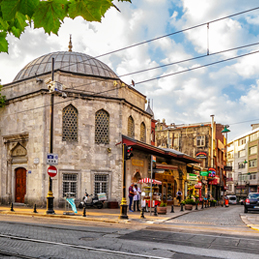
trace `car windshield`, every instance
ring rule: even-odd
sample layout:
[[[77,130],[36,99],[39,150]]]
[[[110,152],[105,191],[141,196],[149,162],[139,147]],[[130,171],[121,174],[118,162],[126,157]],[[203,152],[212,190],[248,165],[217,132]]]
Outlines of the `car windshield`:
[[[259,193],[257,194],[249,194],[249,198],[252,199],[259,199]]]
[[[230,197],[230,200],[236,200],[236,198],[234,197]]]

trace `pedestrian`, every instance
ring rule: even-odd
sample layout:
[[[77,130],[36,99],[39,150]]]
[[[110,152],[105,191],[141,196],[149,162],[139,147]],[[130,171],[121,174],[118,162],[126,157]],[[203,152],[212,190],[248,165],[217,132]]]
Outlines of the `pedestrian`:
[[[179,203],[181,203],[182,193],[180,188],[177,193],[177,198],[179,201]]]
[[[134,202],[133,212],[134,210],[135,212],[137,207],[137,211],[140,211],[139,207],[140,197],[141,191],[139,187],[138,187],[136,183],[133,188],[135,194],[133,198]]]
[[[134,183],[131,183],[130,187],[129,188],[129,196],[128,194],[129,200],[129,212],[133,212],[132,207],[132,203],[134,195],[134,190],[133,189]]]

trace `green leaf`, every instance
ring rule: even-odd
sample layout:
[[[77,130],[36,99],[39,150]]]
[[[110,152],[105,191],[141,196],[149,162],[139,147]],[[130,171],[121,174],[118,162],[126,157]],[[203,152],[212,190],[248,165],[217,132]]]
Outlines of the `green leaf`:
[[[30,17],[32,17],[34,13],[35,9],[38,5],[40,1],[38,0],[2,0],[1,7],[1,8],[3,14],[3,18],[8,21],[13,20],[17,12],[19,12]]]
[[[50,34],[52,31],[55,35],[58,32],[61,22],[65,18],[67,14],[66,9],[66,0],[51,0],[47,1],[40,1],[39,5],[38,5],[33,17],[34,22],[34,26],[35,28],[39,28],[43,27],[46,33]]]
[[[6,39],[7,33],[5,32],[0,32],[0,52],[4,52],[8,53],[8,43]]]
[[[20,12],[25,15],[27,15],[31,18],[32,17],[34,13],[36,8],[38,5],[40,1],[38,0],[20,0],[19,12]]]
[[[18,11],[20,4],[20,0],[2,0],[1,7],[3,18],[4,20],[9,21],[10,21],[15,18],[16,12]]]
[[[3,30],[8,30],[9,25],[7,21],[4,21],[0,16],[0,29]]]
[[[69,12],[69,16],[73,19],[78,16],[82,16],[85,20],[90,21],[96,21],[101,22],[101,19],[105,12],[112,6],[112,2],[109,0],[97,0],[99,1],[93,0],[74,0],[70,1],[68,12]]]

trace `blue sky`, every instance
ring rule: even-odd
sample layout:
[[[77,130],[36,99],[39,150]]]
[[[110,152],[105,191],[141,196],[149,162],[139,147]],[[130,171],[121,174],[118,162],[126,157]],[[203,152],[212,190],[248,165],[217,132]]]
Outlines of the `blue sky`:
[[[35,30],[28,28],[19,40],[9,35],[9,54],[0,53],[0,76],[3,84],[11,82],[15,76],[27,63],[40,56],[50,52],[68,49],[69,34],[72,34],[73,46],[73,51],[82,52],[95,57],[102,54],[140,42],[152,39],[217,19],[222,17],[254,8],[259,7],[259,2],[255,0],[244,1],[238,0],[132,0],[132,4],[128,3],[116,3],[122,12],[110,8],[101,23],[89,23],[80,18],[74,20],[66,19],[59,32],[59,36],[46,34],[40,29]],[[166,123],[185,124],[204,122],[210,121],[210,115],[214,113],[216,122],[230,125],[229,140],[249,131],[251,123],[259,123],[259,116],[256,111],[259,107],[259,53],[219,64],[177,75],[167,77],[138,84],[139,82],[218,61],[254,51],[259,50],[259,45],[252,47],[211,56],[150,71],[120,78],[130,85],[132,79],[137,83],[135,88],[151,99],[156,119],[165,119]],[[163,65],[207,54],[207,27],[203,26],[194,29],[109,55],[99,58],[109,66],[119,75]],[[259,42],[259,9],[240,15],[209,24],[209,52],[211,53],[248,44]]]

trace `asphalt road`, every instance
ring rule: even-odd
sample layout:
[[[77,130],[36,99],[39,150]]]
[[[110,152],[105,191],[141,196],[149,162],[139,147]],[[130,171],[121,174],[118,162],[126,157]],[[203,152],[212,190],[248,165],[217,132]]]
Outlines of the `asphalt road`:
[[[134,222],[134,224],[104,224],[93,222],[72,221],[59,219],[24,217],[14,216],[0,216],[0,258],[70,258],[124,258],[150,258],[154,259],[167,258],[179,259],[200,258],[233,258],[237,259],[246,257],[246,259],[259,258],[259,232],[248,228],[240,219],[240,215],[243,211],[243,206],[232,206],[228,208],[223,207],[211,208],[193,213],[188,214],[166,222],[162,224],[142,224]]]

